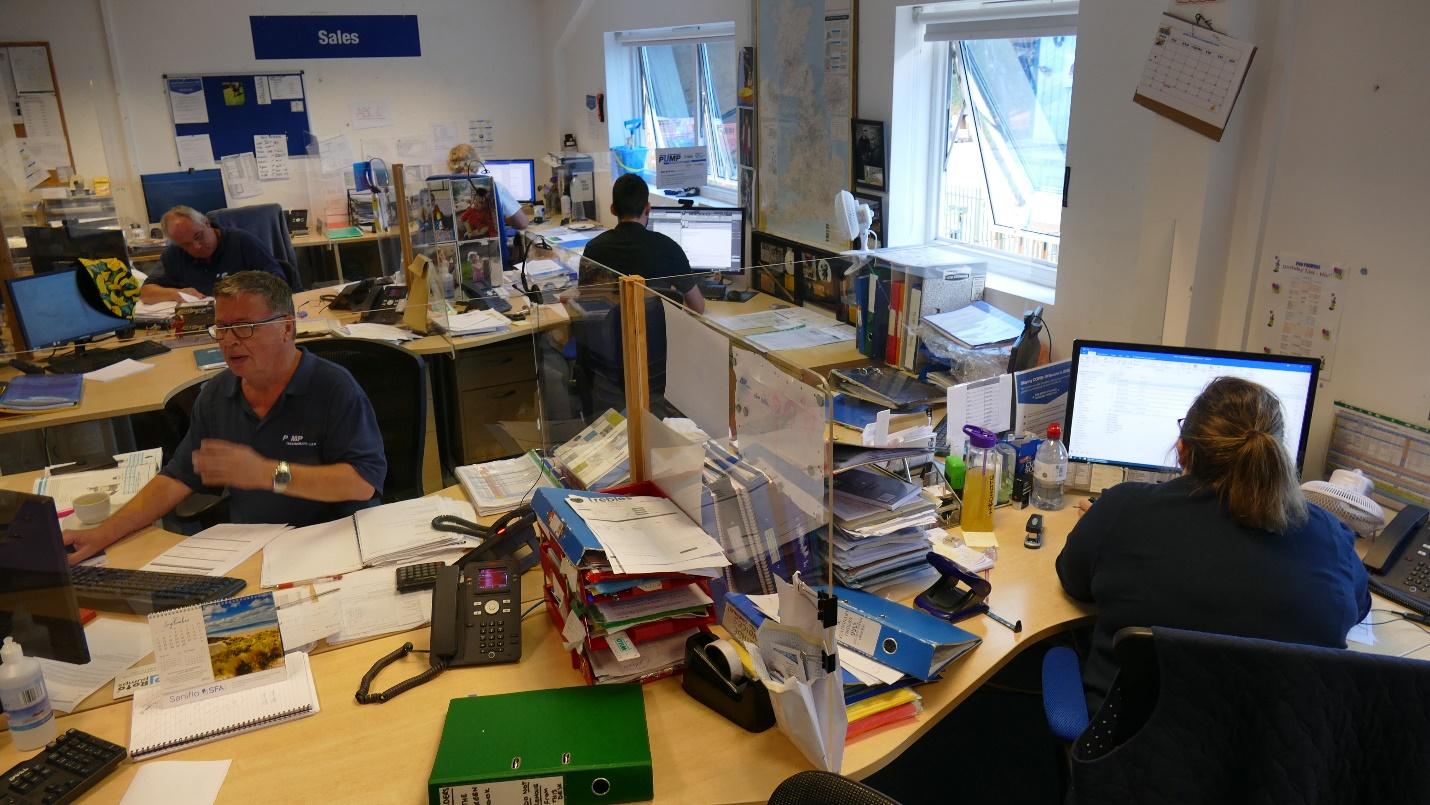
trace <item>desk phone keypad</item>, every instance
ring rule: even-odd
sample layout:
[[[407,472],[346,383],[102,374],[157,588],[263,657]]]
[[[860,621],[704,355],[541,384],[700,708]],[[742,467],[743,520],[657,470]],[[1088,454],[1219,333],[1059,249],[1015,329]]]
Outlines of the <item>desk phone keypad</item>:
[[[519,660],[521,655],[520,615],[515,612],[517,608],[509,592],[473,598],[469,622],[469,635],[475,637],[482,657],[491,662]]]
[[[127,754],[125,748],[75,729],[70,729],[60,735],[34,757],[13,766],[0,780],[0,803],[43,803],[59,805],[73,801],[113,771]]]

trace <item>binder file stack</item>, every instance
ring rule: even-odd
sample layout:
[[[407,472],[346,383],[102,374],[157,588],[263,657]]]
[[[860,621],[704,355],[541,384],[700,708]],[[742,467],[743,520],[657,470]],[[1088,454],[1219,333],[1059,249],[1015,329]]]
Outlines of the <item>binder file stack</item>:
[[[835,577],[839,583],[848,587],[877,593],[901,584],[930,582],[935,572],[925,559],[931,545],[926,530],[937,526],[936,504],[923,496],[919,487],[874,468],[858,467],[836,474],[834,482],[834,509],[835,523],[833,553]]]
[[[982,298],[987,276],[987,262],[957,260],[946,250],[921,246],[875,249],[869,270],[853,280],[856,311],[856,344],[863,355],[909,371],[920,370],[921,323],[926,317],[967,305]]]
[[[647,801],[654,797],[652,763],[642,690],[633,684],[598,688],[566,688],[451,699],[428,783],[428,801],[433,805],[452,803],[557,803],[580,805]]]
[[[673,565],[669,570],[652,570],[653,564],[610,551],[567,498],[617,502],[644,499],[560,489],[539,488],[532,499],[541,535],[540,559],[543,570],[546,609],[571,655],[573,667],[580,671],[588,684],[652,681],[683,668],[685,640],[693,633],[705,630],[715,619],[709,580],[719,577],[725,561],[718,545],[703,534],[696,535],[708,542],[706,566]]]

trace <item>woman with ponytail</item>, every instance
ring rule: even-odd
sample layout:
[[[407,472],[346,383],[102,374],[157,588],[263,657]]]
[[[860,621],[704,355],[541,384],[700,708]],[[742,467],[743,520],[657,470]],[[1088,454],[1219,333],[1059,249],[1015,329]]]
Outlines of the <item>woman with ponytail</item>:
[[[1084,676],[1092,711],[1100,705],[1116,672],[1111,638],[1126,626],[1161,626],[1342,648],[1348,630],[1365,617],[1370,605],[1366,573],[1354,550],[1354,535],[1335,518],[1302,498],[1293,459],[1284,448],[1281,404],[1270,390],[1243,379],[1222,377],[1208,385],[1182,420],[1176,449],[1184,475],[1164,484],[1124,483],[1108,489],[1074,527],[1056,564],[1062,586],[1073,598],[1098,604],[1098,614]]]

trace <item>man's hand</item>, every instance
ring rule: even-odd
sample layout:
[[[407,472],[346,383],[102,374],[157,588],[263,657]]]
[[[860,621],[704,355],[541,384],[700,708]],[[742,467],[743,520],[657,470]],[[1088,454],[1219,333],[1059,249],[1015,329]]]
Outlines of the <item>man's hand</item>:
[[[111,536],[108,529],[103,524],[94,528],[77,530],[65,529],[62,533],[63,543],[73,549],[72,553],[68,554],[68,561],[71,566],[75,565],[97,554],[118,540],[118,535]]]
[[[263,457],[248,446],[216,439],[205,439],[198,450],[192,452],[193,469],[198,472],[204,484],[211,487],[229,487],[239,489],[271,489],[273,472],[277,462]]]

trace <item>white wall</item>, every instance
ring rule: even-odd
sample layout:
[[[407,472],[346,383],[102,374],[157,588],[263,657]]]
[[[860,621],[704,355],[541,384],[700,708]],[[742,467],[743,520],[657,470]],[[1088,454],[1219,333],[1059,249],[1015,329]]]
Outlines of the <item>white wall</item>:
[[[608,224],[611,176],[609,155],[610,137],[604,124],[590,125],[585,107],[585,95],[606,92],[605,32],[731,21],[735,23],[736,46],[752,46],[754,38],[750,0],[542,0],[543,38],[551,55],[551,81],[548,88],[548,150],[558,150],[562,133],[575,132],[580,150],[595,157],[598,213]]]

